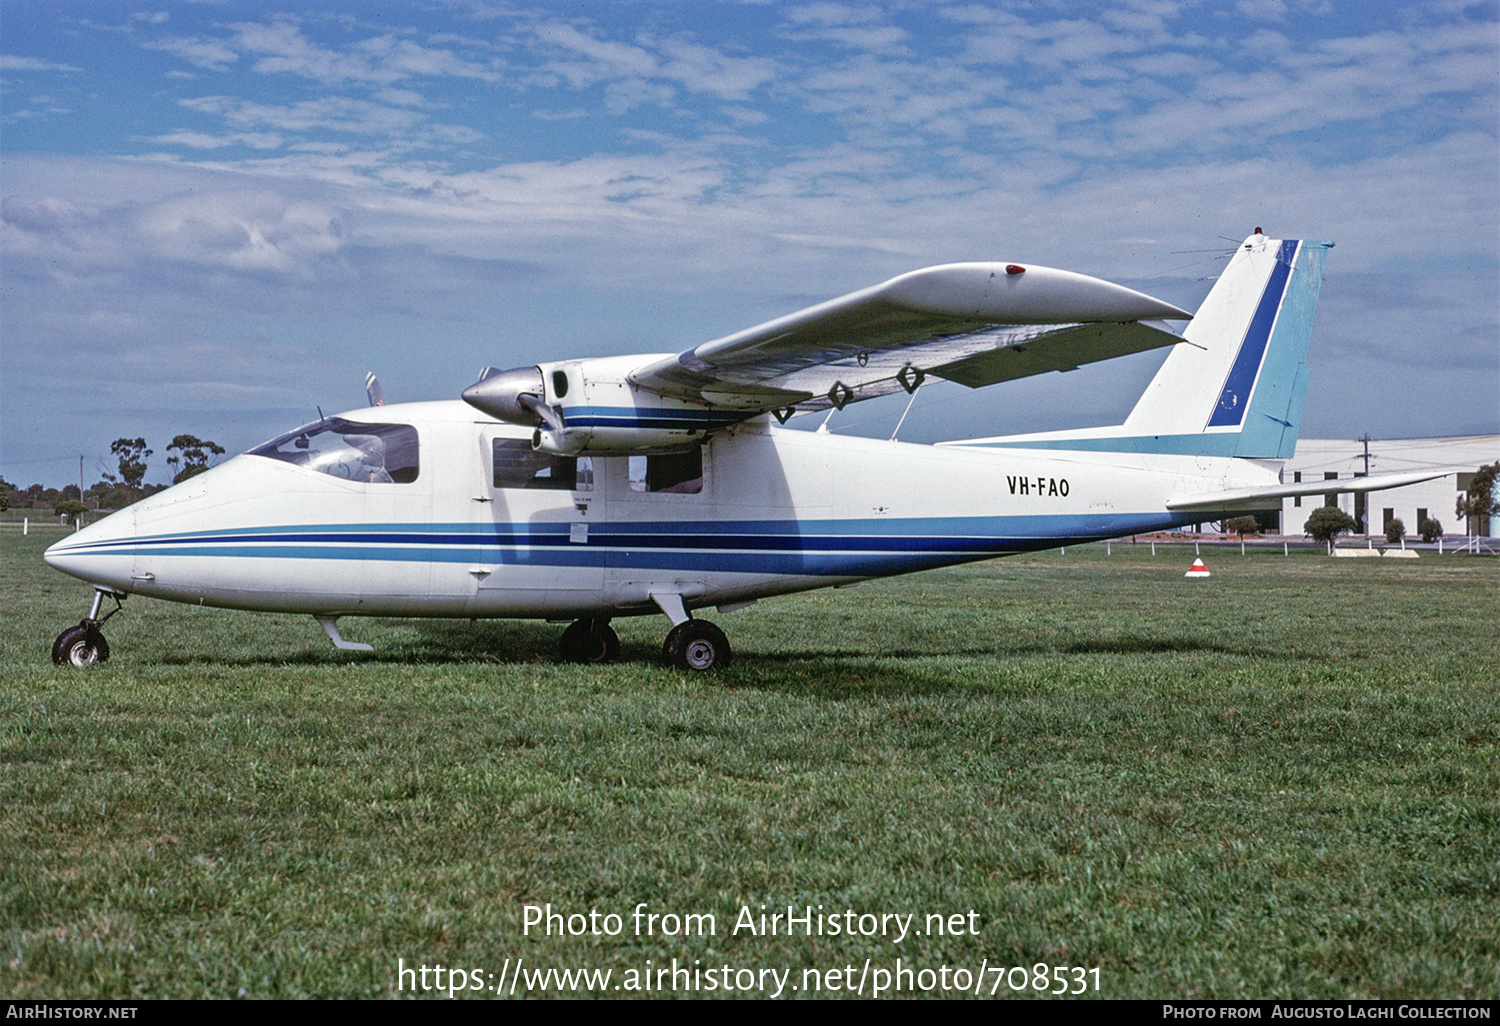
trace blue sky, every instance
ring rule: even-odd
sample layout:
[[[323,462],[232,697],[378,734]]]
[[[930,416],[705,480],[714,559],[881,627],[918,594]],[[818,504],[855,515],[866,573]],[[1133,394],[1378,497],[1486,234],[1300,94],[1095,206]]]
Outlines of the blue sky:
[[[1314,338],[1304,436],[1398,436],[1500,432],[1500,14],[1495,3],[1380,3],[1325,0],[943,3],[356,3],[291,6],[213,2],[146,5],[5,1],[0,19],[0,474],[15,483],[74,481],[80,453],[92,483],[114,437],[144,435],[158,454],[148,479],[163,479],[165,443],[187,431],[239,451],[316,415],[363,405],[363,372],[377,370],[392,401],[456,397],[482,365],[684,348],[913,268],[953,260],[1021,260],[1091,273],[1196,307],[1231,244],[1259,225],[1276,236],[1334,239]],[[924,390],[901,436],[917,441],[1120,421],[1162,357],[1151,354],[976,392],[946,383]],[[902,404],[883,400],[844,410],[831,426],[856,433],[888,434]]]

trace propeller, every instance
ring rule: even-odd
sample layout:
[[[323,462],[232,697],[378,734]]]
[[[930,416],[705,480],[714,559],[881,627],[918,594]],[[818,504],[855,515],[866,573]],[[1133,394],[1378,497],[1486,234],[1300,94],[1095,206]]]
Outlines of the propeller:
[[[549,431],[560,432],[564,429],[563,421],[555,409],[545,403],[540,397],[527,393],[521,393],[516,398],[517,404],[523,408],[535,414],[546,426]]]

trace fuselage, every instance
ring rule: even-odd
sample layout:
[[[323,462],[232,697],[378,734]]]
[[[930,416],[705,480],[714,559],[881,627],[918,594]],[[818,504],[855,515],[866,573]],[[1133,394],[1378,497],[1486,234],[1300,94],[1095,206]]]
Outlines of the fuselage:
[[[531,463],[529,430],[483,418],[464,402],[450,401],[390,406],[344,414],[339,424],[369,425],[368,447],[404,445],[405,473],[388,474],[374,455],[318,452],[318,441],[290,435],[280,450],[253,451],[120,511],[50,547],[45,558],[55,568],[116,592],[233,608],[339,615],[563,618],[656,612],[650,592],[671,590],[690,608],[741,603],[762,597],[1192,523],[1204,515],[1166,511],[1170,496],[1275,481],[1273,470],[1226,458],[920,445],[776,428],[763,417],[717,432],[691,455],[586,457],[564,471]]]

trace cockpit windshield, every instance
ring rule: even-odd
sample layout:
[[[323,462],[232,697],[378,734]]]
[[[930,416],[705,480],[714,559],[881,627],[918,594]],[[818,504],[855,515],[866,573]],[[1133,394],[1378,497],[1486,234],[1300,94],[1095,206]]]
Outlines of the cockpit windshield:
[[[371,483],[410,483],[417,479],[419,468],[418,434],[413,426],[398,424],[363,424],[333,417],[301,427],[254,448],[248,453],[285,461],[346,480]]]

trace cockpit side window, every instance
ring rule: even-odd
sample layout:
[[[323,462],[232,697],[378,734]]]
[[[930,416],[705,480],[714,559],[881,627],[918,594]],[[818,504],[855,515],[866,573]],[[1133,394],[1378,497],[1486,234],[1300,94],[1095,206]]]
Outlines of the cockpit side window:
[[[335,417],[304,426],[250,450],[251,454],[284,461],[346,480],[368,483],[410,483],[416,480],[420,469],[418,433],[413,426],[398,424],[362,424]]]

